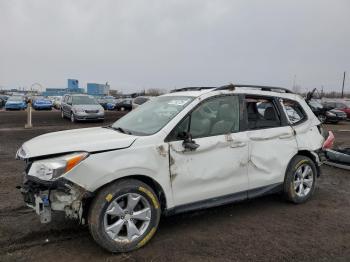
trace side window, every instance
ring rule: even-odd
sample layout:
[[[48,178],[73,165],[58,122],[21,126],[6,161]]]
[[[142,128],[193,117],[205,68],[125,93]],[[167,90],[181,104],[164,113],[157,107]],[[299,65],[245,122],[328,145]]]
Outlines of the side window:
[[[250,96],[246,98],[246,105],[248,117],[248,123],[249,129],[253,130],[260,129],[277,127],[281,126],[281,122],[279,113],[274,103],[272,98],[258,97]]]
[[[305,113],[304,111],[298,102],[291,100],[283,99],[282,102],[285,109],[286,114],[288,119],[291,124],[297,124],[303,121],[307,118]]]
[[[191,135],[193,139],[197,138],[213,136],[236,132],[239,132],[239,100],[238,96],[224,96],[220,97],[214,98],[204,102],[192,111],[193,112],[189,115],[178,124],[172,132],[170,140],[182,140],[188,131]]]

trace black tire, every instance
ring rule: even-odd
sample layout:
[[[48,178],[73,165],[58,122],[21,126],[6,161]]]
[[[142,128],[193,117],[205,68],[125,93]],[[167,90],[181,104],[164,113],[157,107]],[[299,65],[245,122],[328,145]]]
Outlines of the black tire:
[[[146,244],[153,236],[158,228],[161,212],[159,201],[153,190],[147,185],[138,180],[132,179],[126,179],[117,181],[103,188],[94,199],[89,209],[88,222],[90,232],[95,241],[102,247],[107,250],[114,253],[119,252],[127,252],[138,249]],[[104,229],[104,216],[110,202],[128,193],[135,193],[144,197],[146,201],[148,201],[151,211],[151,217],[150,222],[145,232],[139,237],[129,242],[119,242],[111,238]]]
[[[296,155],[291,161],[286,172],[284,184],[284,194],[286,199],[291,202],[298,204],[303,203],[310,199],[314,192],[316,187],[317,177],[317,169],[315,164],[313,160],[308,157],[300,155]],[[298,195],[295,188],[294,189],[295,183],[294,185],[297,174],[296,173],[299,168],[303,168],[305,166],[309,166],[312,171],[312,176],[313,182],[311,187],[307,194],[303,196]]]
[[[76,119],[73,112],[71,112],[70,119],[72,123],[75,123],[76,121]]]

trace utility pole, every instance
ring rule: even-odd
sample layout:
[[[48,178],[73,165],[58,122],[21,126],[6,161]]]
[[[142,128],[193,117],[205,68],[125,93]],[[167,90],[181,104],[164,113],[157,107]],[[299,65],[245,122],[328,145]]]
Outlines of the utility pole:
[[[344,98],[344,87],[345,81],[346,73],[344,70],[343,78],[342,87],[341,98]]]

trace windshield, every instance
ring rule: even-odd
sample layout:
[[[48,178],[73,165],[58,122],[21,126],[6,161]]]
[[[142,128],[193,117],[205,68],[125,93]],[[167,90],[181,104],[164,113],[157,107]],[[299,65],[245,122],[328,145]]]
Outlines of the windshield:
[[[111,128],[113,128],[125,131],[127,133],[141,135],[149,135],[153,134],[157,132],[161,129],[172,119],[190,103],[195,97],[183,96],[162,96],[154,99],[140,106],[114,123]]]
[[[8,101],[23,101],[23,97],[17,96],[13,96],[9,98]]]
[[[309,103],[312,107],[317,108],[323,108],[323,106],[318,102],[314,100],[310,100]]]
[[[95,100],[94,98],[87,96],[73,96],[72,99],[73,99],[72,101],[74,105],[91,105],[98,104]]]

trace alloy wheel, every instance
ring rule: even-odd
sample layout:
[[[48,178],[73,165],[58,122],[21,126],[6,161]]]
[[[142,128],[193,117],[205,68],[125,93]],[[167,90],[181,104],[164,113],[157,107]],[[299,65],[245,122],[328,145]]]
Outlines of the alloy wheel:
[[[105,231],[109,237],[115,241],[120,242],[131,242],[139,239],[147,230],[150,224],[151,220],[151,208],[150,204],[147,199],[143,196],[137,193],[127,193],[115,199],[110,203],[105,212],[104,217],[104,227]]]
[[[310,165],[306,164],[303,164],[295,171],[294,176],[294,181],[293,181],[295,193],[300,197],[304,197],[308,195],[311,191],[314,181],[313,175],[314,177],[313,171]]]

